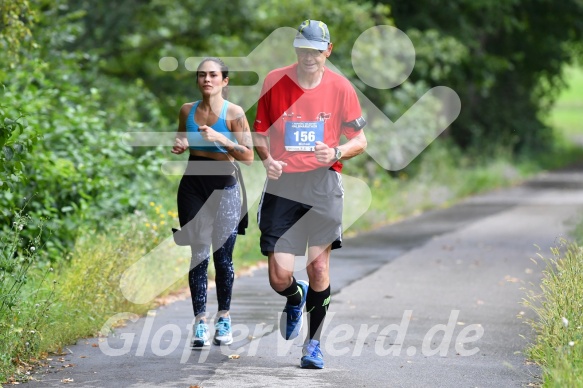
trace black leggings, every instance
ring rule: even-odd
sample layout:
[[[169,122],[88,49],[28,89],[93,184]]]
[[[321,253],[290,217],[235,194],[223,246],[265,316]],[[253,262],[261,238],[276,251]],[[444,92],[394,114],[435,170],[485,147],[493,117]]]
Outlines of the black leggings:
[[[218,307],[219,312],[230,310],[230,306],[234,276],[232,255],[237,235],[237,229],[240,217],[241,207],[241,199],[239,186],[233,176],[205,176],[184,174],[178,190],[178,210],[181,227],[186,229],[191,235],[191,262],[189,274],[189,285],[191,293],[194,315],[198,318],[202,317],[206,311],[208,276],[208,263],[210,259],[210,248],[212,244]]]
[[[229,311],[230,307],[234,277],[234,270],[232,260],[232,254],[236,239],[237,234],[233,233],[221,247],[213,252],[213,259],[216,277],[215,277],[218,306],[218,312],[224,312]],[[209,246],[199,245],[201,246],[192,246],[193,255],[191,262],[191,268],[189,272],[189,285],[191,293],[193,309],[195,317],[200,318],[206,312],[208,277],[207,272],[209,260]],[[200,263],[199,257],[206,257]]]

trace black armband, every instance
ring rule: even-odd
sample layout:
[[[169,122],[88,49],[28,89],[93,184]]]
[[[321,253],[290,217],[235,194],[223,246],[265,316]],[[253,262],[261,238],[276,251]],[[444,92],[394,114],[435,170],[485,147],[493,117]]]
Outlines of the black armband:
[[[345,125],[345,126],[353,128],[356,131],[360,130],[365,127],[366,123],[366,121],[362,116],[352,121],[343,124]]]

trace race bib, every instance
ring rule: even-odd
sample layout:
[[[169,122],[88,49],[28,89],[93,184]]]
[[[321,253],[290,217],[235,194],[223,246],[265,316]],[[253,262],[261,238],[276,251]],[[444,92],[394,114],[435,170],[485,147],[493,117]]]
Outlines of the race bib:
[[[311,121],[307,122],[293,121],[287,121],[285,124],[285,147],[286,151],[314,151],[315,143],[317,141],[323,142],[324,126],[324,121]]]

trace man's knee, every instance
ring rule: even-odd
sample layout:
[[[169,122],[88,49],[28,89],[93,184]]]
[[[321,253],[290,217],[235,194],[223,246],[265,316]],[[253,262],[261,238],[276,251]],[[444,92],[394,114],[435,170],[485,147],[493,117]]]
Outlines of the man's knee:
[[[323,280],[329,277],[329,268],[327,264],[328,263],[317,261],[316,261],[312,263],[311,268],[310,274],[314,280]]]
[[[293,262],[294,256],[289,254],[275,254],[271,251],[268,255],[269,271],[269,281],[272,288],[276,291],[282,291],[289,287],[292,281],[293,271]]]
[[[275,275],[270,275],[269,280],[270,285],[272,289],[278,292],[280,292],[284,290],[290,286],[290,278],[288,277],[279,277]]]

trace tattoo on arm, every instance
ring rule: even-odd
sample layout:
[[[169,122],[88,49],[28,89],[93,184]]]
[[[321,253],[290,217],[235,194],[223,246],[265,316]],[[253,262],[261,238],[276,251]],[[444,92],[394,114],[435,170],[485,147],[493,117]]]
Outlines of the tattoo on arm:
[[[253,149],[251,136],[248,127],[247,130],[243,135],[242,141],[243,145],[249,149]]]
[[[240,144],[232,142],[230,150],[233,150],[240,153],[244,153],[248,150],[253,149],[251,136],[249,127],[246,120],[246,116],[242,113],[240,116],[234,119],[235,127],[242,130],[238,131],[241,137],[240,140]]]
[[[235,144],[234,149],[236,151],[240,153],[245,153],[247,151],[246,147],[241,146],[237,144]]]

